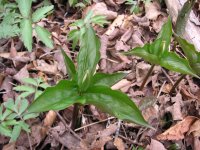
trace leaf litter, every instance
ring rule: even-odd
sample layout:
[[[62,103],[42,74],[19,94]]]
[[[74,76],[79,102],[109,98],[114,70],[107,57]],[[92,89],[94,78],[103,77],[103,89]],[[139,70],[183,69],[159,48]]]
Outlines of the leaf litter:
[[[187,76],[185,80],[178,86],[176,95],[169,95],[170,89],[179,76],[179,74],[156,68],[147,82],[143,91],[139,91],[139,87],[147,72],[151,65],[140,58],[133,56],[121,56],[120,52],[125,52],[137,46],[142,46],[146,43],[154,40],[161,29],[168,16],[166,6],[160,4],[156,1],[145,4],[145,3],[140,4],[144,9],[138,14],[132,14],[128,12],[129,7],[125,4],[125,0],[111,0],[103,2],[97,1],[88,6],[81,11],[71,10],[67,13],[69,6],[58,1],[54,2],[57,7],[52,15],[38,23],[52,32],[55,48],[53,49],[46,48],[39,40],[35,40],[33,44],[33,52],[27,52],[19,39],[15,38],[11,40],[0,39],[0,46],[0,82],[0,92],[1,102],[6,101],[10,98],[15,98],[17,93],[13,91],[13,85],[20,84],[23,78],[28,77],[41,77],[51,85],[55,85],[59,80],[67,77],[67,72],[64,66],[64,61],[60,54],[59,49],[61,45],[76,64],[76,57],[78,52],[78,48],[73,51],[70,42],[66,40],[66,36],[69,32],[69,23],[84,17],[89,10],[93,10],[94,14],[103,15],[109,20],[109,24],[103,28],[98,26],[94,27],[98,35],[101,39],[101,60],[98,70],[108,73],[117,72],[128,72],[127,76],[111,88],[120,90],[128,94],[141,109],[144,117],[155,129],[145,129],[137,125],[119,121],[115,118],[110,119],[110,116],[100,111],[96,107],[90,106],[86,106],[80,110],[82,115],[79,127],[85,127],[77,131],[70,131],[69,127],[72,113],[71,108],[59,112],[60,117],[55,112],[49,111],[48,113],[40,115],[40,119],[33,119],[29,122],[32,131],[30,134],[32,147],[38,149],[52,148],[55,149],[61,148],[62,149],[117,149],[121,150],[142,147],[147,150],[152,150],[157,149],[164,150],[169,148],[174,144],[185,149],[189,147],[198,150],[200,143],[199,139],[200,133],[200,123],[199,119],[200,113],[199,109],[200,91],[200,80]],[[26,134],[22,132],[18,141],[14,144],[8,144],[9,139],[0,135],[0,146],[4,149],[13,149],[13,147],[20,149],[29,149],[29,142]],[[31,100],[31,96],[27,99]],[[195,14],[197,12],[195,7]]]

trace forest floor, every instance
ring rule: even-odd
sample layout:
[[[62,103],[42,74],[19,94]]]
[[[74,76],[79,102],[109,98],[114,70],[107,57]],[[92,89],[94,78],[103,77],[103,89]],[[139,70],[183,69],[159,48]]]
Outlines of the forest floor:
[[[134,150],[166,150],[164,149],[174,150],[178,149],[185,150],[200,150],[200,111],[199,107],[200,97],[200,80],[190,76],[186,76],[177,87],[174,93],[168,94],[171,88],[181,75],[156,65],[143,90],[138,90],[144,78],[151,66],[141,58],[133,56],[125,56],[118,52],[127,51],[134,47],[141,46],[154,40],[158,34],[163,24],[169,16],[165,3],[152,2],[147,4],[141,2],[139,6],[141,10],[138,14],[134,14],[130,13],[130,6],[125,4],[123,0],[110,0],[94,3],[82,9],[76,8],[69,8],[68,4],[64,4],[57,2],[54,3],[55,8],[53,14],[42,20],[39,24],[48,29],[52,34],[52,38],[55,44],[55,49],[46,48],[38,39],[34,38],[33,51],[29,53],[25,48],[19,38],[5,39],[0,39],[0,94],[1,102],[5,101],[9,98],[15,98],[17,94],[13,89],[14,86],[20,84],[23,78],[32,77],[32,78],[41,77],[43,80],[51,85],[55,85],[59,80],[67,78],[67,74],[64,64],[60,49],[60,45],[64,50],[73,60],[76,64],[76,57],[78,53],[78,46],[73,52],[72,47],[72,43],[67,40],[67,36],[70,30],[69,25],[75,21],[84,17],[91,8],[95,13],[107,16],[109,24],[103,27],[94,26],[95,31],[101,40],[101,60],[98,66],[98,72],[110,73],[117,72],[125,72],[130,74],[113,86],[112,89],[116,89],[128,94],[141,110],[144,117],[154,129],[145,128],[128,122],[119,120],[102,112],[93,106],[88,106],[82,107],[79,113],[80,125],[73,131],[69,128],[72,118],[72,114],[73,106],[61,111],[43,113],[38,117],[29,121],[28,123],[31,129],[29,140],[26,133],[22,131],[16,143],[9,143],[9,138],[0,135],[0,149],[9,150],[15,149],[22,150],[31,149],[30,144],[33,149],[43,150],[42,149],[60,150],[68,149],[72,150],[87,149],[97,150],[99,149],[112,150],[116,149],[121,150],[127,149]],[[180,54],[182,54],[181,50],[172,44],[171,47]],[[41,3],[35,3],[33,9],[38,7]]]

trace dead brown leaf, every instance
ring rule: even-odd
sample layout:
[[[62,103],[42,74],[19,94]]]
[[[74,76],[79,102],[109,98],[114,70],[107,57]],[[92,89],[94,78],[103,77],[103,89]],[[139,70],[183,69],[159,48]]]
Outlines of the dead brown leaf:
[[[159,3],[154,1],[155,2],[146,3],[145,8],[146,15],[145,15],[148,19],[152,20],[156,20],[158,16],[162,13],[160,10],[161,9]]]
[[[18,73],[13,76],[14,79],[21,83],[23,82],[21,81],[25,78],[29,78],[29,73],[27,69],[27,65],[25,65]]]
[[[185,137],[184,134],[189,131],[190,128],[192,124],[196,119],[196,117],[192,116],[189,116],[185,117],[182,121],[178,122],[178,123],[167,130],[163,133],[157,136],[157,139],[160,140],[180,140],[184,138]]]
[[[151,140],[150,146],[149,144],[145,149],[146,150],[166,150],[166,149],[162,143],[156,140],[152,139]]]
[[[43,60],[39,60],[39,58],[34,65],[35,65],[35,69],[49,74],[57,74],[58,72],[58,68],[57,70],[58,66],[58,65],[56,61],[52,62],[52,64],[49,64]]]
[[[114,144],[117,148],[119,150],[125,150],[125,145],[122,139],[117,137],[116,139],[115,137]]]
[[[200,120],[199,119],[195,121],[191,126],[188,132],[188,134],[192,133],[194,137],[199,137],[200,135]]]

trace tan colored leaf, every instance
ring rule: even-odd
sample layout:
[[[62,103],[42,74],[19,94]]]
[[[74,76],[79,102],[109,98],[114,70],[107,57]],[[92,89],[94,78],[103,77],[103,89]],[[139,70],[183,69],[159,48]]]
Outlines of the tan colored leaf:
[[[152,139],[151,140],[150,146],[149,144],[145,149],[146,150],[166,150],[166,149],[162,143],[156,140]]]
[[[194,137],[199,137],[200,135],[200,120],[199,119],[195,121],[191,126],[189,132],[188,130],[188,134],[193,133]]]
[[[161,13],[160,8],[161,10],[159,3],[157,2],[154,2],[150,3],[146,3],[145,8],[146,15],[145,15],[148,19],[152,20],[156,20],[157,18]]]
[[[192,116],[188,116],[186,117],[181,121],[179,122],[175,125],[167,130],[163,133],[157,136],[157,139],[160,140],[179,140],[184,138],[184,134],[189,131],[191,125],[196,119],[196,117]]]
[[[119,150],[125,150],[125,146],[123,141],[121,141],[123,140],[119,138],[115,138],[114,143],[114,144],[117,148]]]

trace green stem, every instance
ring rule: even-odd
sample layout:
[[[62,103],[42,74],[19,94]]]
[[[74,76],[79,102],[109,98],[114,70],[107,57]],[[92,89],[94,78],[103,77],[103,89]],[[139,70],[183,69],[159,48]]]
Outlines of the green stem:
[[[148,79],[152,72],[155,65],[152,65],[144,79],[142,83],[142,84],[139,89],[140,91],[143,90],[144,87]]]
[[[184,79],[186,75],[184,74],[185,75],[181,75],[181,76],[175,83],[171,89],[169,93],[171,95],[179,84],[182,80],[183,79]]]
[[[72,119],[71,129],[73,130],[77,127],[77,123],[79,112],[79,104],[74,104],[73,112]]]

